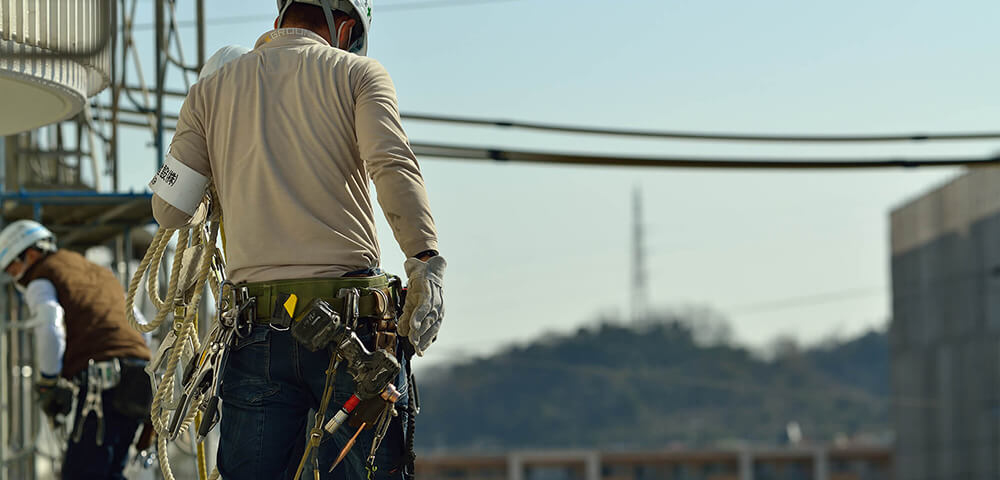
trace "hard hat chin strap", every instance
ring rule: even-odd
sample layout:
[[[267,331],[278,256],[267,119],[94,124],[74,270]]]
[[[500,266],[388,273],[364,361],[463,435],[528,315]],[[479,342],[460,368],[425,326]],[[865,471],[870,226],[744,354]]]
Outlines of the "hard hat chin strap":
[[[283,26],[284,16],[287,10],[291,5],[294,1],[287,1],[280,9],[278,14],[278,18],[277,27],[281,28],[282,24]]]
[[[336,26],[333,14],[333,6],[330,0],[319,0],[327,22],[330,35],[330,39],[333,46],[340,48],[340,41],[339,30]]]

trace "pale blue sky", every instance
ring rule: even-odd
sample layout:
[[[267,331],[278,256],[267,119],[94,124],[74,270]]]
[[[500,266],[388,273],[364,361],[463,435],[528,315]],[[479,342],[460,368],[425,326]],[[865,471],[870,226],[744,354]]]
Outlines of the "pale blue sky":
[[[395,79],[402,111],[553,122],[605,127],[759,133],[873,133],[999,130],[1000,105],[995,90],[1000,81],[995,21],[1000,15],[1000,2],[848,1],[819,3],[795,1],[627,1],[511,0],[485,5],[380,12],[378,8],[414,2],[377,0],[369,54],[383,63]],[[630,201],[633,185],[643,187],[652,306],[711,305],[728,316],[740,341],[760,346],[781,332],[812,342],[832,332],[851,333],[886,322],[890,302],[885,291],[840,302],[751,314],[744,306],[814,294],[888,285],[888,210],[959,173],[957,169],[891,170],[876,172],[739,172],[534,166],[464,162],[421,158],[449,270],[445,279],[447,315],[440,339],[423,363],[436,363],[460,351],[476,355],[550,331],[569,331],[602,313],[628,312]],[[868,145],[864,146],[716,144],[553,135],[406,122],[412,141],[606,153],[737,156],[964,155],[979,157],[1000,151],[1000,142]],[[271,22],[209,26],[208,53],[228,43],[250,47]],[[123,177],[126,187],[142,188],[153,169],[153,156],[142,147],[149,134],[135,134]],[[211,1],[208,18],[274,13],[274,2]],[[401,272],[402,258],[383,220],[380,224],[385,269]],[[186,53],[193,58],[191,30],[186,29]],[[178,9],[187,17],[192,3],[181,1]]]

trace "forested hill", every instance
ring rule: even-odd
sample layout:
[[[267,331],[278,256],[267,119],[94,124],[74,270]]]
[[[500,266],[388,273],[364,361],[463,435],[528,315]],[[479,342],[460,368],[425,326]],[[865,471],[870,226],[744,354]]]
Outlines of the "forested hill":
[[[807,442],[828,442],[836,435],[884,434],[888,428],[888,349],[885,333],[871,332],[857,338],[802,350],[790,344],[778,345],[775,358],[769,359],[726,341],[708,344],[698,338],[689,321],[665,320],[632,327],[608,323],[527,345],[511,348],[496,355],[456,364],[420,383],[421,410],[417,432],[417,445],[423,450],[489,451],[510,448],[658,448],[666,446],[715,447],[749,442],[773,445],[783,443],[788,422],[797,422]]]

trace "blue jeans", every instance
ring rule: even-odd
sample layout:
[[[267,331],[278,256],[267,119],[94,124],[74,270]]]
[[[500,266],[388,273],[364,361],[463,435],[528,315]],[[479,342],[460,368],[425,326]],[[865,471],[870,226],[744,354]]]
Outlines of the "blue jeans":
[[[330,360],[330,350],[311,352],[296,341],[288,331],[277,331],[265,326],[255,326],[251,334],[241,339],[230,354],[221,385],[222,413],[220,424],[221,435],[217,463],[222,477],[227,480],[269,480],[293,478],[304,450],[309,426],[313,420],[310,411],[318,410],[325,386],[327,368]],[[352,450],[331,474],[327,470],[356,430],[345,424],[332,435],[325,434],[318,452],[321,479],[367,479],[366,464],[375,432],[370,427],[362,432]],[[396,384],[403,395],[397,405],[400,415],[394,418],[377,452],[375,462],[377,479],[402,479],[405,456],[403,438],[403,425],[405,421],[406,391],[405,376],[402,371]],[[325,417],[328,421],[354,392],[354,381],[342,366],[336,374],[333,394]]]
[[[113,401],[117,388],[108,389],[102,393],[103,426],[103,443],[97,446],[98,421],[96,413],[91,413],[85,420],[80,417],[86,398],[87,386],[84,374],[78,384],[80,388],[77,398],[77,406],[74,414],[77,422],[84,421],[79,442],[73,442],[73,431],[70,432],[70,439],[62,467],[62,480],[126,480],[123,474],[130,446],[143,419],[126,417],[113,408]]]

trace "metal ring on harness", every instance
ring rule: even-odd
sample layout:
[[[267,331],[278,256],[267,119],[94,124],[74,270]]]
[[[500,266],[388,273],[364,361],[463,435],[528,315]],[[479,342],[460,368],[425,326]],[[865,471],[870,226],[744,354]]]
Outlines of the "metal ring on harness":
[[[224,328],[233,328],[237,338],[246,338],[252,331],[256,305],[256,298],[250,296],[246,288],[236,285],[228,279],[220,284],[219,302],[217,306],[220,322]],[[248,321],[239,321],[244,318]]]

